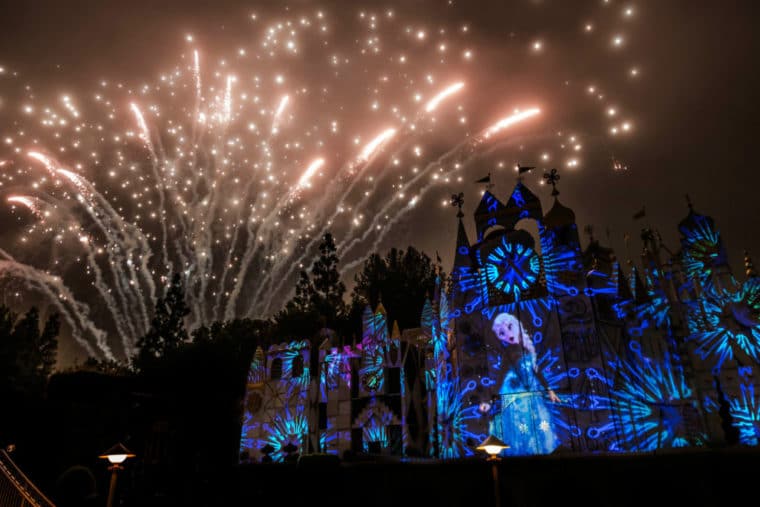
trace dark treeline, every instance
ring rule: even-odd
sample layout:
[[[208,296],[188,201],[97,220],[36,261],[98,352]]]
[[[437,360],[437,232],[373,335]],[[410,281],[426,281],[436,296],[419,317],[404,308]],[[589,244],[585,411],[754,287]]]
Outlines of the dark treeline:
[[[418,326],[425,298],[432,295],[440,270],[427,255],[409,246],[405,251],[393,248],[384,256],[372,253],[357,276],[349,298],[338,271],[338,259],[332,234],[323,236],[319,256],[309,270],[300,271],[293,296],[277,314],[267,319],[235,319],[188,331],[183,323],[190,310],[186,304],[183,279],[177,272],[156,302],[149,331],[139,340],[136,354],[123,363],[92,358],[67,371],[53,372],[59,328],[58,315],[51,315],[43,325],[35,308],[20,316],[0,306],[0,367],[3,373],[1,392],[12,408],[0,420],[0,443],[15,446],[14,458],[58,505],[103,505],[108,487],[107,464],[96,456],[119,441],[138,455],[121,474],[122,505],[212,505],[219,486],[237,464],[247,373],[256,347],[309,338],[315,351],[327,327],[338,344],[361,340],[361,314],[368,305],[373,309],[382,301],[390,323],[397,322],[401,330]]]

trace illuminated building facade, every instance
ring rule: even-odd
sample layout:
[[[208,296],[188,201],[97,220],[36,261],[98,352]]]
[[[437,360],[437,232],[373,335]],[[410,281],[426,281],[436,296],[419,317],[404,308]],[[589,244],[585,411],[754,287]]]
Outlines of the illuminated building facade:
[[[504,455],[641,452],[684,447],[735,445],[756,447],[760,433],[760,401],[755,393],[760,356],[760,280],[747,256],[743,282],[732,274],[715,221],[693,210],[679,223],[680,251],[670,252],[653,229],[642,229],[643,250],[640,267],[620,265],[613,252],[594,239],[582,250],[573,211],[561,204],[555,187],[553,206],[545,214],[539,200],[519,179],[505,204],[487,189],[475,212],[475,242],[469,240],[462,221],[461,194],[451,202],[460,208],[453,272],[425,305],[419,329],[390,331],[383,306],[365,311],[362,343],[336,348],[328,335],[313,352],[308,341],[293,342],[257,351],[249,377],[241,443],[243,462],[278,461],[304,453],[352,453],[450,459],[476,455],[475,447],[492,433],[511,445]],[[538,229],[538,241],[523,226],[531,220]],[[558,178],[545,175],[553,188]]]

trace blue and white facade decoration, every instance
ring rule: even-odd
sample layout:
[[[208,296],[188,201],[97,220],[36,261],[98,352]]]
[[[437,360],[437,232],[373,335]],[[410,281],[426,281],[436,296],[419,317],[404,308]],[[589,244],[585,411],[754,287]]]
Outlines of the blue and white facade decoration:
[[[582,453],[651,452],[659,449],[723,445],[756,446],[760,444],[760,279],[750,267],[740,281],[731,271],[720,235],[712,219],[691,209],[678,226],[682,242],[677,253],[666,249],[654,230],[642,229],[643,250],[640,262],[621,265],[611,251],[592,238],[582,251],[573,211],[559,203],[555,189],[551,208],[544,214],[539,198],[519,181],[505,204],[486,190],[475,212],[475,242],[470,243],[460,212],[454,264],[449,279],[440,282],[422,312],[419,328],[401,331],[388,321],[383,305],[365,311],[361,343],[338,347],[328,339],[295,341],[256,351],[249,376],[241,441],[242,461],[281,461],[295,454],[319,452],[343,455],[347,452],[444,459],[475,457],[476,447],[492,433],[512,445],[503,455]],[[530,220],[536,225],[537,239],[523,227]]]

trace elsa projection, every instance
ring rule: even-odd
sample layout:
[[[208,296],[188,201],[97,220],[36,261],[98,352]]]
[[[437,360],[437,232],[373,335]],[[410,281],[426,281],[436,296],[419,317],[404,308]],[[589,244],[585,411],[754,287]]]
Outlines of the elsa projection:
[[[532,339],[517,318],[509,313],[500,313],[494,319],[492,329],[502,346],[501,353],[502,369],[505,373],[499,391],[498,401],[495,406],[495,415],[490,423],[489,431],[511,447],[506,451],[512,455],[548,454],[554,451],[559,444],[552,421],[552,417],[545,401],[558,402],[561,400],[549,386],[545,378],[537,367],[536,353]]]

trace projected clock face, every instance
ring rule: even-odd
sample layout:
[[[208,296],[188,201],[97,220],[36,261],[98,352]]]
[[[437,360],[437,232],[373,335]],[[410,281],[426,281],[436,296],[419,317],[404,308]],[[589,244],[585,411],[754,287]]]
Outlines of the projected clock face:
[[[520,293],[530,287],[538,279],[540,268],[540,262],[538,254],[528,246],[517,242],[511,243],[502,238],[501,242],[487,255],[485,266],[486,278],[491,285],[501,291],[519,297]]]

